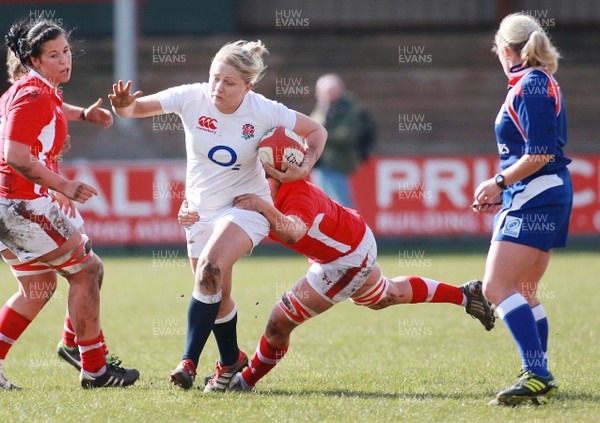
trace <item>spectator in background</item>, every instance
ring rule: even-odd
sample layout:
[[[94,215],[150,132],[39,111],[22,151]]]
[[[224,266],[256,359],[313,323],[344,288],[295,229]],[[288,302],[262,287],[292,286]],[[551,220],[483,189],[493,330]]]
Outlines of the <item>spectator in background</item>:
[[[327,146],[313,171],[313,182],[326,192],[333,200],[346,207],[355,208],[354,200],[350,182],[350,175],[356,171],[362,162],[368,158],[374,139],[374,126],[368,114],[357,105],[352,97],[346,90],[343,82],[338,74],[327,74],[320,77],[316,84],[316,94],[317,103],[311,114],[312,118],[323,125],[328,132]]]

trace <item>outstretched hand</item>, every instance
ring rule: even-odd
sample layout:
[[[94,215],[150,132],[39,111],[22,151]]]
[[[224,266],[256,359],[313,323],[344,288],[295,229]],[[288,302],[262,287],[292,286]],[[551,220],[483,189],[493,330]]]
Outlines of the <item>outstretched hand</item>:
[[[100,124],[107,128],[111,127],[113,123],[113,118],[112,113],[108,110],[104,109],[100,107],[103,102],[102,98],[98,98],[98,100],[84,110],[84,116],[86,121],[96,124]]]
[[[125,108],[133,104],[135,100],[143,95],[142,91],[138,91],[133,94],[130,93],[132,84],[129,80],[124,86],[122,80],[119,80],[118,83],[113,84],[113,93],[108,95],[111,104],[114,109]]]

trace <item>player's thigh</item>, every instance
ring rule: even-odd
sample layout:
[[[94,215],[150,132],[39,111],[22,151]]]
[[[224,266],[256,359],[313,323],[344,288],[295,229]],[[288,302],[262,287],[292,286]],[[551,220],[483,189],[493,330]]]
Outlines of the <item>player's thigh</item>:
[[[486,261],[486,266],[483,283],[484,283],[484,294],[493,302],[497,304],[500,301],[509,293],[520,290],[520,283],[530,270],[530,267],[540,259],[540,257],[547,253],[536,248],[507,241],[493,241],[490,247]]]
[[[19,289],[23,298],[30,299],[48,299],[56,289],[57,280],[57,276],[54,270],[48,266],[36,260],[29,261],[24,263],[18,260],[18,257],[7,248],[1,251],[2,258],[9,266],[19,285]]]
[[[331,308],[334,304],[324,299],[321,294],[314,289],[308,282],[305,276],[299,279],[291,289],[283,294],[280,300],[273,306],[267,325],[265,332],[268,341],[273,345],[280,347],[288,346],[290,332],[306,321],[322,313]]]
[[[322,295],[313,288],[304,275],[303,277],[298,280],[290,290],[294,295],[295,298],[299,300],[300,303],[316,313],[316,314],[320,314],[331,308],[334,304],[324,299]]]
[[[189,257],[190,264],[192,272],[195,276],[197,266],[198,258]]]
[[[19,288],[24,297],[31,301],[39,301],[44,302],[48,301],[56,289],[57,285],[57,276],[55,271],[48,271],[40,274],[19,276],[17,278],[19,284]]]
[[[243,256],[252,249],[252,243],[246,232],[234,223],[226,221],[222,221],[217,224],[211,236],[203,249],[198,261],[196,272],[198,273],[199,268],[207,263],[217,267],[222,272],[230,268]]]
[[[232,267],[235,262],[244,255],[250,254],[253,248],[268,234],[269,226],[268,222],[265,217],[259,213],[251,211],[238,209],[230,209],[220,217],[216,221],[211,235],[203,249],[200,255],[200,262],[206,260],[222,268]]]
[[[14,260],[19,258],[7,248],[3,246],[3,244],[2,243],[3,248],[0,253],[5,260]]]

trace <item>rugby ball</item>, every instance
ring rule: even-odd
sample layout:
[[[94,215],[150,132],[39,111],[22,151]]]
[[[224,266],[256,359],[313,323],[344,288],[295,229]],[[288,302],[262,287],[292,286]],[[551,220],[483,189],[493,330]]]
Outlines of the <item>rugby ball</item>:
[[[261,139],[258,146],[258,152],[261,163],[271,165],[276,169],[283,172],[287,171],[287,162],[300,166],[304,159],[306,149],[305,140],[291,130],[281,127],[277,127],[268,131]]]

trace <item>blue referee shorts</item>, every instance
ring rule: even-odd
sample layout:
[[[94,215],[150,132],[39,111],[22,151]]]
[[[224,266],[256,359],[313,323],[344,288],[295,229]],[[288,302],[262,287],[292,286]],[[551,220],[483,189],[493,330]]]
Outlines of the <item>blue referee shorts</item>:
[[[492,241],[507,241],[529,246],[544,251],[566,246],[567,236],[572,207],[573,191],[569,170],[565,169],[555,174],[539,176],[526,182],[521,181],[510,186],[503,194],[503,208],[495,217]]]

